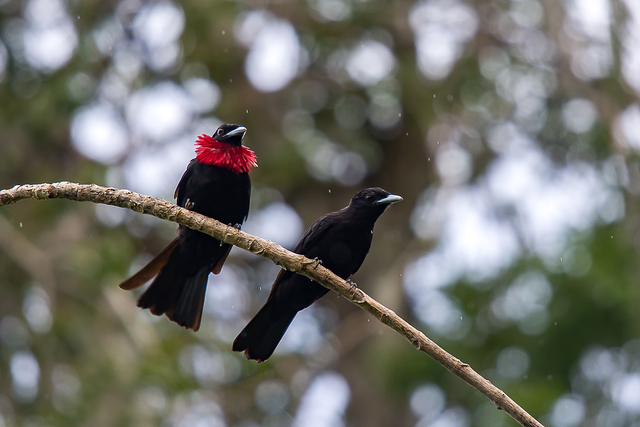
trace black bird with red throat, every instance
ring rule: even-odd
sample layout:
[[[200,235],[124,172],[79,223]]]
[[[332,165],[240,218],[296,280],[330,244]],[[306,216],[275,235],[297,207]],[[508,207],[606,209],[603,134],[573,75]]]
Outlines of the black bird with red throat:
[[[179,224],[177,232],[178,237],[135,275],[120,284],[120,288],[130,290],[139,287],[155,276],[152,283],[139,299],[137,305],[156,315],[164,314],[179,325],[197,331],[200,325],[209,273],[219,273],[232,247],[210,236]],[[257,166],[255,153],[242,144],[247,128],[234,124],[222,124],[211,137],[203,133],[196,142],[196,158],[192,159],[178,184],[174,195],[178,205],[215,219],[223,223],[240,227],[247,217],[249,209],[251,186],[249,175],[251,168]]]

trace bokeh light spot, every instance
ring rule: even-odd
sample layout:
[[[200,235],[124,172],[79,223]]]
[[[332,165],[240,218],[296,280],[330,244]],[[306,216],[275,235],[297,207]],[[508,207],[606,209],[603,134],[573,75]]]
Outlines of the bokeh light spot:
[[[496,367],[499,374],[503,377],[511,379],[518,379],[523,377],[526,373],[530,364],[530,358],[526,351],[519,347],[507,347],[500,351],[496,361]]]
[[[36,397],[38,393],[40,376],[40,366],[37,360],[31,352],[24,350],[15,352],[12,356],[9,363],[12,380],[12,389],[18,399],[24,402],[32,402]]]
[[[428,423],[438,417],[445,407],[446,401],[446,397],[443,391],[437,384],[431,383],[422,385],[415,390],[411,395],[409,403],[413,413],[421,419],[421,422]]]
[[[129,99],[126,108],[127,121],[135,135],[144,138],[148,138],[154,141],[164,141],[174,138],[190,124],[193,118],[194,108],[191,98],[184,88],[170,81],[165,81],[150,87],[145,88],[133,93]]]
[[[591,101],[584,99],[572,99],[565,104],[562,111],[564,121],[567,128],[571,131],[577,133],[583,133],[589,131],[596,121],[598,113],[595,106]]]
[[[351,392],[349,384],[343,376],[334,372],[323,372],[314,379],[303,396],[293,422],[293,427],[338,427],[346,425],[343,419],[346,410],[351,396]]]
[[[259,90],[265,92],[273,92],[283,89],[297,75],[300,62],[300,42],[294,27],[290,22],[269,16],[263,20],[259,30],[252,39],[249,52],[245,61],[245,72],[251,84]],[[248,15],[245,20],[254,19],[252,15]],[[241,34],[241,38],[250,38]]]
[[[582,423],[586,413],[586,408],[584,400],[580,396],[572,395],[564,395],[555,402],[551,415],[551,420],[554,426],[561,427],[573,427]]]
[[[389,75],[395,66],[395,58],[391,50],[386,46],[380,42],[373,40],[365,40],[354,49],[350,54],[346,64],[346,69],[352,79],[364,86],[371,86],[376,84]]]
[[[89,159],[103,163],[111,163],[123,156],[128,148],[128,134],[119,111],[109,103],[100,102],[83,107],[73,115],[71,122],[71,140],[76,150]]]

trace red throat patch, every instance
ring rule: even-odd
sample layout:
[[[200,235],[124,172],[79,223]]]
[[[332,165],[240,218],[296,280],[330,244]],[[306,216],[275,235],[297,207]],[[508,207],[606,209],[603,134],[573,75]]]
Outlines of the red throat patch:
[[[196,144],[196,158],[198,162],[221,167],[228,169],[236,173],[250,173],[252,167],[257,167],[257,159],[255,153],[247,147],[242,145],[238,146],[220,142],[208,135],[203,134],[198,137]]]

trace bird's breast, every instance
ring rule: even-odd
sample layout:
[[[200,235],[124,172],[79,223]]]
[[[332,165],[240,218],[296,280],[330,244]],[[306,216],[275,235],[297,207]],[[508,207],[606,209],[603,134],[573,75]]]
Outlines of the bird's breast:
[[[346,243],[338,241],[331,245],[329,255],[331,260],[331,264],[334,264],[338,266],[343,265],[349,263],[352,257],[352,251]]]

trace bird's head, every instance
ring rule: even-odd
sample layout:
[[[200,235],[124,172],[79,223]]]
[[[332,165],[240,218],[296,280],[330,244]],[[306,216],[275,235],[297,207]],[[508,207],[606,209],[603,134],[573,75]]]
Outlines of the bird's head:
[[[221,167],[228,169],[236,173],[249,173],[252,167],[257,167],[256,156],[251,149],[242,145],[243,139],[247,130],[245,127],[234,124],[222,124],[211,136],[204,134],[199,136],[196,142],[196,158],[198,162]]]
[[[235,124],[224,124],[219,126],[212,136],[212,138],[219,142],[224,142],[233,145],[238,146],[242,145],[243,138],[247,130],[245,127]]]
[[[364,210],[376,212],[382,213],[389,205],[404,200],[401,196],[392,194],[381,188],[377,187],[363,189],[355,195],[351,200],[349,207],[359,210]]]

